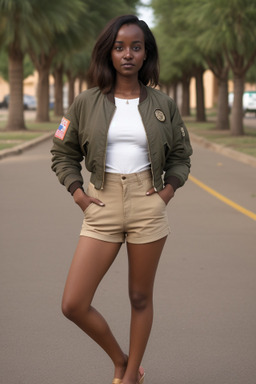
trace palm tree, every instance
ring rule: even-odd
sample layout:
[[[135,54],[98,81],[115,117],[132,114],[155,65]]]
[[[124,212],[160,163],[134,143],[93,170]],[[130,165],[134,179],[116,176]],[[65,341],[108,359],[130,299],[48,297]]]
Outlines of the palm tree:
[[[8,53],[9,68],[8,73],[10,88],[10,97],[8,119],[6,129],[9,130],[22,130],[26,129],[24,120],[23,105],[23,64],[24,54],[28,46],[27,34],[32,34],[35,32],[37,19],[33,18],[33,9],[29,0],[0,0],[0,43]]]
[[[123,13],[130,13],[135,11],[135,6],[138,0],[113,0],[106,2],[96,2],[93,0],[86,0],[86,5],[75,21],[70,23],[68,29],[65,33],[56,34],[52,45],[56,48],[55,54],[52,62],[51,69],[55,79],[55,114],[59,115],[63,114],[62,96],[63,80],[63,73],[67,75],[69,86],[69,105],[73,102],[75,94],[74,89],[75,80],[79,78],[81,82],[85,80],[89,64],[91,51],[94,41],[96,37],[107,21],[116,16]]]
[[[228,93],[228,88],[229,70],[229,66],[224,56],[221,52],[216,52],[215,54],[206,56],[206,60],[211,70],[214,74],[218,82],[218,94],[217,109],[218,107],[217,116],[216,129],[221,130],[229,130],[230,126],[229,125],[229,116]]]
[[[25,52],[30,52],[32,56],[37,54],[40,59],[38,61],[43,69],[40,73],[39,86],[39,95],[41,99],[48,82],[48,74],[49,60],[45,60],[54,55],[54,48],[49,48],[51,44],[53,36],[57,33],[67,30],[68,23],[76,17],[78,12],[84,5],[83,0],[74,0],[71,2],[68,0],[57,0],[53,1],[47,0],[42,1],[38,0],[31,2],[31,0],[0,0],[0,44],[4,45],[8,53],[9,59],[10,102],[7,126],[7,130],[21,130],[26,128],[25,126],[23,108],[23,61]],[[39,102],[38,110],[48,111],[48,98],[47,100],[47,107]]]
[[[184,11],[184,7],[192,1],[186,0],[152,0],[152,4],[156,17],[157,25],[154,30],[157,38],[160,54],[160,69],[164,71],[164,75],[168,80],[168,70],[170,76],[173,76],[175,83],[179,80],[182,84],[182,101],[181,112],[183,116],[190,115],[189,94],[190,81],[192,77],[196,77],[197,121],[205,121],[204,90],[203,85],[204,61],[200,47],[196,44],[190,24],[187,16]]]
[[[54,0],[54,2],[47,1],[42,2],[42,8],[41,10],[50,24],[50,28],[48,29],[46,45],[42,43],[37,47],[30,46],[29,53],[32,60],[37,70],[39,75],[37,95],[38,95],[38,106],[36,120],[39,122],[49,121],[49,78],[51,65],[54,58],[58,53],[60,49],[60,46],[66,44],[67,53],[71,45],[75,46],[75,35],[71,33],[71,28],[76,29],[76,34],[84,35],[79,21],[83,17],[85,17],[87,1],[81,0]],[[44,40],[42,35],[42,40]]]
[[[190,14],[193,12],[194,17],[191,17],[195,25],[200,25],[200,40],[204,47],[208,46],[212,56],[215,51],[215,55],[222,55],[222,68],[226,77],[225,68],[229,67],[232,71],[234,84],[234,101],[231,116],[231,135],[243,135],[243,113],[242,102],[244,87],[245,75],[255,60],[256,54],[255,35],[256,37],[256,5],[255,1],[247,0],[240,1],[234,0],[214,0],[196,0],[196,4]]]

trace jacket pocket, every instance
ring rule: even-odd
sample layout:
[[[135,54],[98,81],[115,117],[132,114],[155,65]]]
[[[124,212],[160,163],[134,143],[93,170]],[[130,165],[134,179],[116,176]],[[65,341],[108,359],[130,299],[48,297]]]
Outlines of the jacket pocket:
[[[87,141],[83,144],[82,148],[84,156],[86,157],[88,153],[88,146],[89,142]]]

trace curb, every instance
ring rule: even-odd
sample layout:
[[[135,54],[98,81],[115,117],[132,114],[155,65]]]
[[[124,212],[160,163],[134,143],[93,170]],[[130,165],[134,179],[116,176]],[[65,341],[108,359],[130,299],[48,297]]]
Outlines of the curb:
[[[9,156],[19,155],[20,154],[26,150],[31,148],[53,137],[54,133],[52,132],[45,134],[37,138],[9,149],[0,150],[0,160],[5,158]]]
[[[203,138],[192,133],[189,133],[190,139],[194,142],[204,147],[228,157],[246,164],[256,168],[256,158],[252,156],[248,155],[242,153],[226,147],[209,141]],[[9,156],[19,155],[26,150],[31,148],[53,137],[54,132],[50,132],[40,137],[27,142],[23,144],[17,146],[10,149],[0,150],[0,160],[5,158]]]
[[[203,138],[192,133],[189,133],[190,139],[194,142],[202,146],[220,154],[233,159],[256,168],[256,158],[252,156],[248,155],[242,153],[226,147],[215,143],[213,143]]]

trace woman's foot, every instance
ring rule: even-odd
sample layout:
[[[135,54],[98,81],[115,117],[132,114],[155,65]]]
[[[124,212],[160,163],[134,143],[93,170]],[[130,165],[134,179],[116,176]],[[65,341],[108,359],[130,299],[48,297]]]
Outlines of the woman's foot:
[[[138,376],[136,384],[143,384],[145,376],[145,372],[142,366],[140,366],[138,374]],[[113,381],[113,383],[111,384],[123,384],[123,381],[121,380],[117,381]]]
[[[112,384],[122,384],[122,379],[116,378],[114,378],[112,382]]]
[[[127,365],[128,361],[128,356],[124,354],[124,357],[123,362],[115,366],[114,376],[114,380],[113,380],[112,384],[117,384],[121,383],[121,379],[123,378]],[[119,379],[119,383],[118,381]]]
[[[140,365],[138,377],[138,382],[139,384],[143,384],[144,380],[145,374],[144,368],[141,366]]]

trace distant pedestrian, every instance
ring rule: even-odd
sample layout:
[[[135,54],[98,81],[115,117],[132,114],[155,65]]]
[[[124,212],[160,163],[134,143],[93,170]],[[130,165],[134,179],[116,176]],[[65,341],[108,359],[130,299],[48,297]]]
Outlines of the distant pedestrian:
[[[150,334],[153,318],[153,305],[152,301],[154,280],[158,264],[169,230],[166,206],[173,197],[176,189],[184,184],[189,174],[191,149],[188,133],[175,104],[167,95],[152,87],[158,86],[158,54],[154,36],[145,22],[132,15],[125,15],[110,21],[99,37],[93,51],[89,76],[91,88],[78,96],[63,118],[54,138],[52,168],[85,214],[79,240],[67,279],[63,297],[62,307],[63,313],[104,349],[114,363],[114,377],[113,384],[135,384],[143,382],[145,373],[141,363]],[[115,259],[121,246],[126,240],[129,265],[129,294],[131,305],[130,343],[127,355],[121,348],[102,315],[91,306],[95,292],[101,280]],[[91,173],[90,182],[84,193],[80,162],[84,159],[87,170]],[[116,308],[113,301],[109,298],[117,317],[123,308]]]

